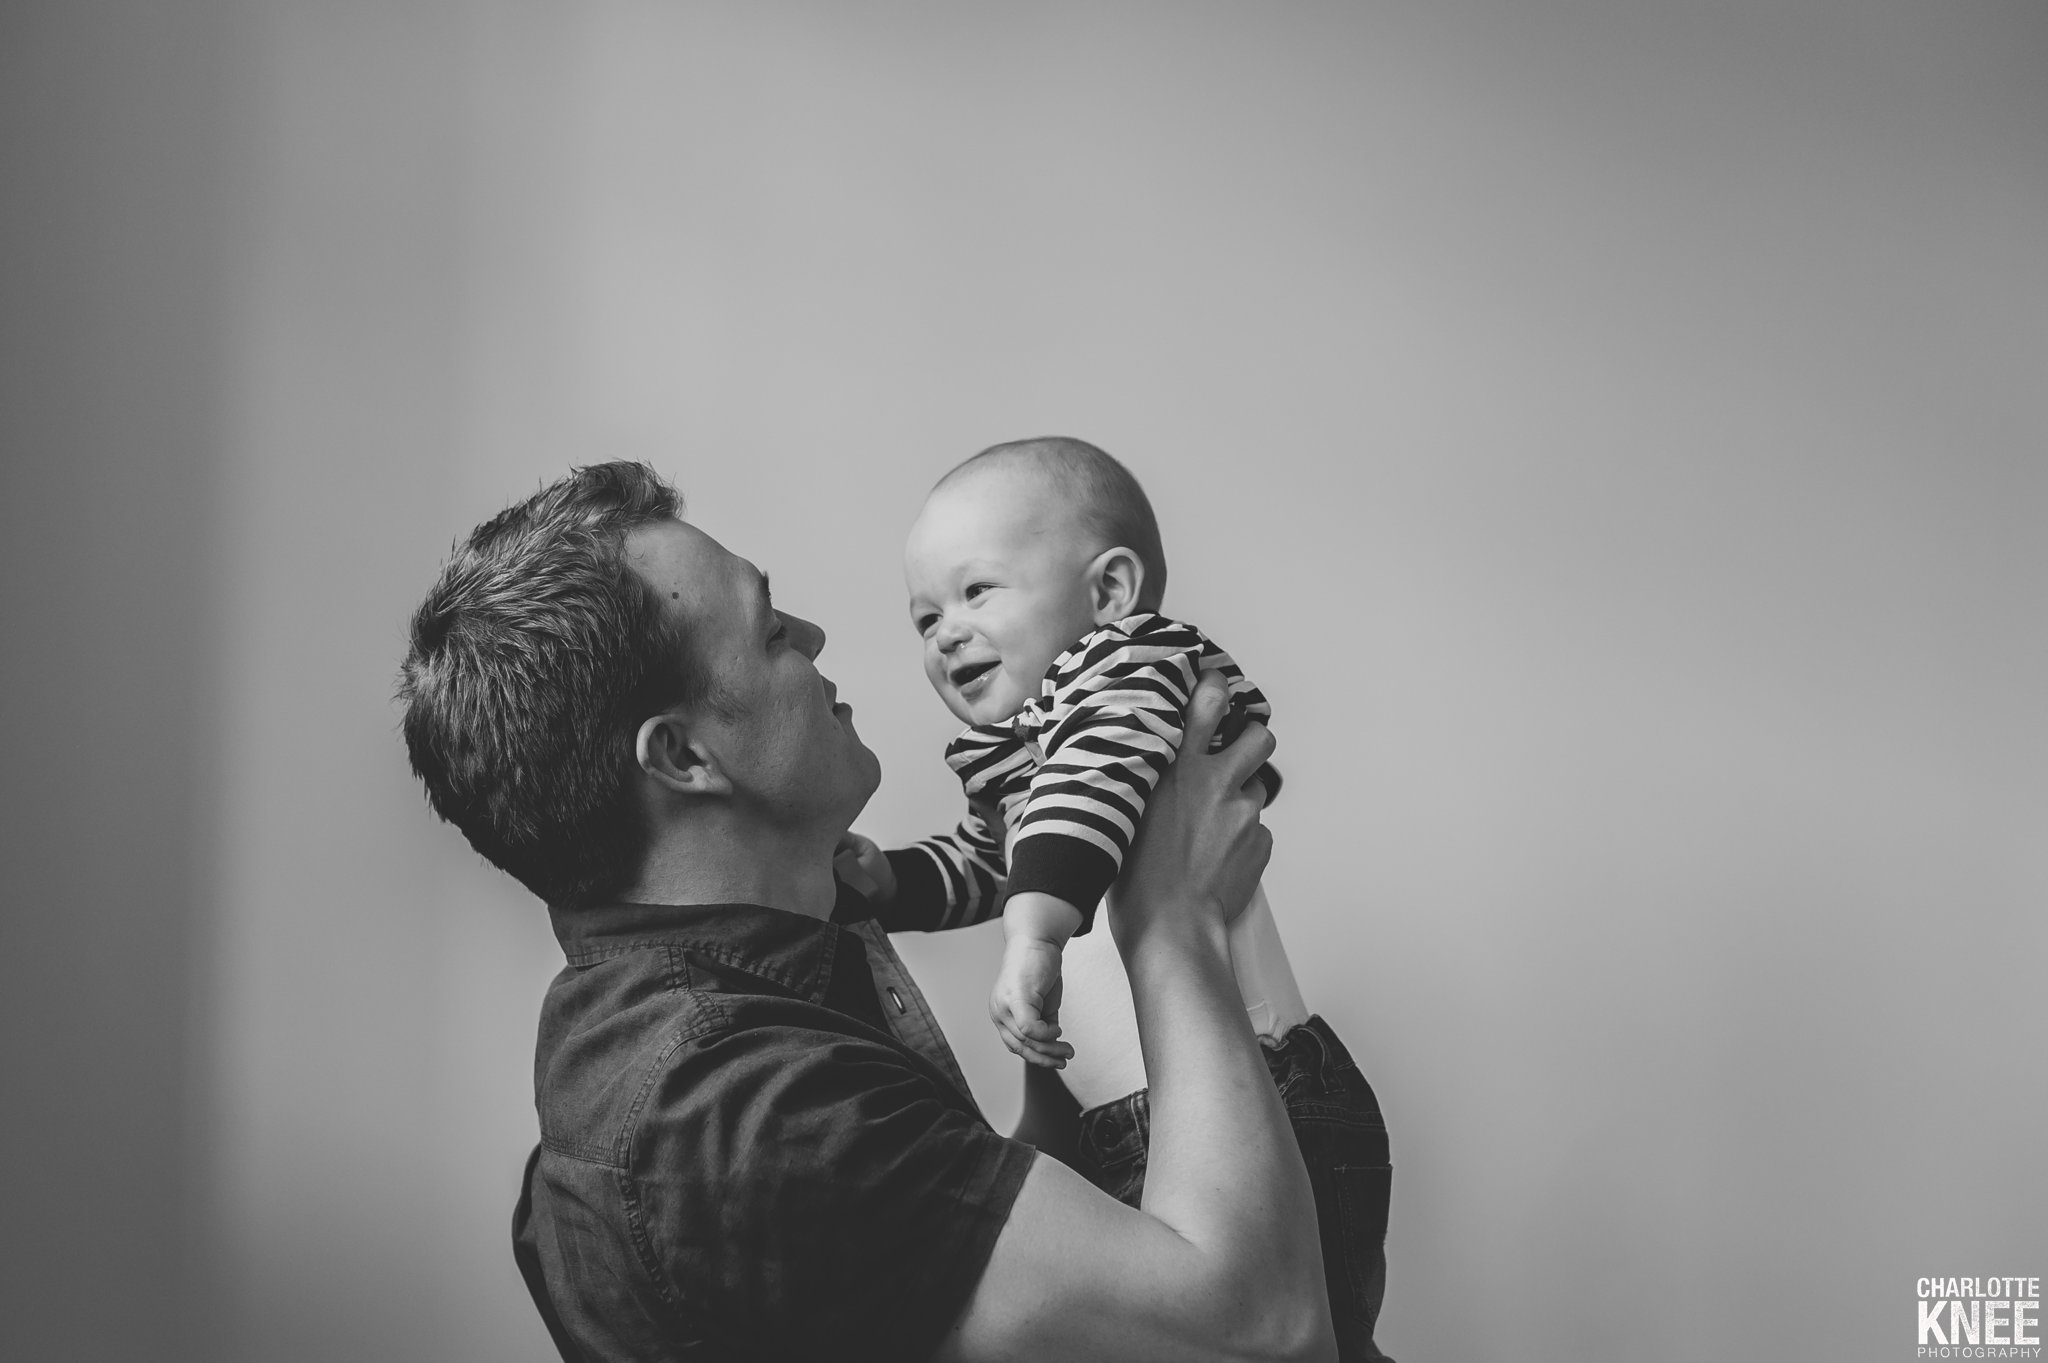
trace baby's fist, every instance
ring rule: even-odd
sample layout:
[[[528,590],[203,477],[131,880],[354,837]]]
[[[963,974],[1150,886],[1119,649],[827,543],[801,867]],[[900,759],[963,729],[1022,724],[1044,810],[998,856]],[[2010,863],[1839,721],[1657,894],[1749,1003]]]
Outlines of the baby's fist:
[[[1058,1012],[1061,995],[1061,952],[1058,944],[1020,936],[1009,940],[990,1002],[990,1014],[1007,1048],[1031,1064],[1061,1069],[1073,1052],[1071,1046],[1059,1041]]]
[[[876,905],[886,905],[894,899],[897,888],[895,876],[884,852],[871,840],[862,835],[849,831],[841,836],[836,849],[833,865],[836,876]]]

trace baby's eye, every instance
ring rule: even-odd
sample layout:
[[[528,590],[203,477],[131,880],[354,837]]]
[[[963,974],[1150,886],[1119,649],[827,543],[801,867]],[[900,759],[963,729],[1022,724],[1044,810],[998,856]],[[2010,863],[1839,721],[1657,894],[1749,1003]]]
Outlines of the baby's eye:
[[[914,627],[921,636],[929,633],[940,617],[935,614],[925,614],[914,618]]]
[[[967,587],[964,594],[967,600],[971,601],[992,588],[993,584],[985,583],[974,583]]]

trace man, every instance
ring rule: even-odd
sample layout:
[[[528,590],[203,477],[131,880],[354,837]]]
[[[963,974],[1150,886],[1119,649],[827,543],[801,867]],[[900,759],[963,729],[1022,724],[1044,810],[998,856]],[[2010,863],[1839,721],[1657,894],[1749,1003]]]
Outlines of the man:
[[[1293,1138],[1238,999],[1225,942],[1226,915],[1244,906],[1270,852],[1253,775],[1274,745],[1257,725],[1219,755],[1205,752],[1224,705],[1214,678],[1197,691],[1182,757],[1160,786],[1127,869],[1113,930],[1126,962],[1153,1084],[1150,1173],[1141,1211],[1121,1206],[1062,1165],[988,1129],[885,937],[839,925],[861,902],[834,882],[834,848],[879,781],[879,766],[816,665],[823,631],[772,606],[764,574],[679,517],[680,498],[645,466],[616,463],[579,470],[483,525],[457,551],[415,618],[401,682],[408,750],[436,811],[547,902],[568,961],[544,1003],[536,1077],[541,1134],[515,1219],[515,1253],[565,1359],[1190,1359],[1334,1357],[1312,1199]]]

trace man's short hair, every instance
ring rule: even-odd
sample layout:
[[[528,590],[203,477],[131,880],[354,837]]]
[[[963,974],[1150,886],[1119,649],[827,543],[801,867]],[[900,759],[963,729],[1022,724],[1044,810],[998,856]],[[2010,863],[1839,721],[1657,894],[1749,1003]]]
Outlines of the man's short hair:
[[[679,517],[681,495],[644,463],[613,462],[578,469],[487,521],[454,548],[446,568],[413,617],[398,688],[409,759],[435,813],[461,830],[476,851],[551,904],[579,905],[618,895],[636,878],[647,842],[643,816],[632,793],[637,729],[646,716],[702,698],[705,688],[679,624],[647,582],[625,560],[624,541],[635,528]]]
[[[940,486],[979,466],[994,464],[1029,466],[1043,475],[1057,488],[1101,542],[1101,548],[1128,547],[1140,557],[1146,570],[1137,606],[1146,611],[1160,610],[1167,579],[1167,566],[1156,515],[1138,480],[1118,460],[1093,444],[1072,437],[1044,436],[996,444],[963,461],[940,480]]]

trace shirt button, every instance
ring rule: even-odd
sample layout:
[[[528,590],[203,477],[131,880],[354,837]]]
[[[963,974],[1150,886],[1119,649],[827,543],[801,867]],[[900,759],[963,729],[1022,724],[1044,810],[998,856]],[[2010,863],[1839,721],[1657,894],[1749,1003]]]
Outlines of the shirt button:
[[[906,1006],[897,991],[894,987],[887,987],[886,992],[899,1013],[907,1012]]]

